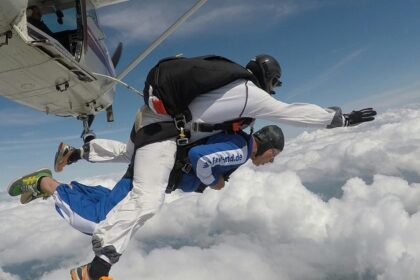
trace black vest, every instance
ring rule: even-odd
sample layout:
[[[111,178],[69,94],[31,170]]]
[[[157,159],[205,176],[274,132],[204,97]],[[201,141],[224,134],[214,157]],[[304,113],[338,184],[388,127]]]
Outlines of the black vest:
[[[157,65],[150,70],[145,83],[144,94],[145,104],[149,104],[149,97],[152,95],[158,98],[163,102],[166,112],[173,117],[181,114],[188,115],[184,112],[189,112],[188,107],[192,100],[198,96],[224,86],[238,79],[244,79],[249,80],[258,85],[259,84],[256,78],[250,71],[238,64],[224,57],[213,55],[202,56],[190,58],[176,57],[172,57],[160,60]]]

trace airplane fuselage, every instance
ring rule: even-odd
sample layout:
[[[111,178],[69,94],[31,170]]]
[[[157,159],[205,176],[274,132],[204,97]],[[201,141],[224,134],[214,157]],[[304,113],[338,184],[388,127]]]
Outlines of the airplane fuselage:
[[[24,13],[25,9],[26,9],[28,0],[4,0],[0,1],[0,34],[2,34],[9,30],[10,30],[10,24],[14,22],[18,17],[20,13]]]
[[[95,11],[95,7],[90,0],[62,0],[58,1],[16,0],[1,0],[0,5],[0,44],[4,43],[0,48],[0,95],[40,111],[61,116],[73,116],[77,117],[91,115],[106,109],[112,105],[114,94],[114,89],[106,90],[111,82],[94,74],[98,73],[110,76],[115,76],[115,70],[104,42],[104,36],[99,26]],[[31,18],[33,6],[42,10],[43,15],[40,21]],[[57,11],[62,12],[61,23],[59,19],[60,15]]]

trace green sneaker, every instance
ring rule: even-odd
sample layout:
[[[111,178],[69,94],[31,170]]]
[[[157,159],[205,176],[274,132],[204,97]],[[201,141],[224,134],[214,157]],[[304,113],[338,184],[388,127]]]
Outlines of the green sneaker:
[[[8,191],[9,195],[14,196],[21,195],[21,203],[26,204],[34,199],[42,197],[45,198],[49,197],[49,195],[41,192],[38,187],[39,180],[43,177],[52,177],[52,172],[48,169],[42,169],[26,175],[12,182],[8,187]]]

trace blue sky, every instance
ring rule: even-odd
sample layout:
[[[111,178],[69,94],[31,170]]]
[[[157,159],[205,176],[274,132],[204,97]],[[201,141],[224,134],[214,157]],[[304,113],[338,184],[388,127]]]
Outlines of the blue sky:
[[[343,1],[339,0],[331,1],[302,0],[294,1],[209,0],[207,4],[159,47],[124,80],[141,90],[147,70],[160,58],[181,53],[187,56],[192,56],[213,53],[223,55],[244,65],[255,54],[268,53],[279,59],[283,69],[283,87],[277,91],[276,98],[288,102],[307,102],[327,106],[340,105],[346,111],[371,106],[382,112],[391,107],[400,107],[420,101],[420,16],[420,0],[388,1]],[[0,190],[4,190],[12,178],[42,167],[53,167],[53,158],[58,142],[64,141],[75,146],[80,146],[81,123],[74,119],[49,116],[0,98],[0,145],[1,161]],[[125,43],[125,47],[118,71],[126,65],[194,2],[190,0],[176,1],[132,1],[99,9],[99,18],[104,29],[111,52],[120,40]],[[106,123],[104,114],[98,115],[93,127],[99,137],[115,139],[125,142],[128,138],[134,115],[143,102],[137,96],[118,86],[114,105],[115,123]],[[91,164],[83,162],[65,169],[57,178],[65,181],[109,173],[122,173],[126,166],[122,164]],[[287,137],[292,137],[302,130],[286,128]]]

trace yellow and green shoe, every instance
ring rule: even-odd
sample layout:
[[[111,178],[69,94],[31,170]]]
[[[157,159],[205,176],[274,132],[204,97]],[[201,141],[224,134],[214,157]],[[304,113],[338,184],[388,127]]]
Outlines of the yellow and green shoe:
[[[9,195],[14,196],[21,195],[21,204],[25,204],[37,198],[41,197],[45,199],[50,196],[47,194],[42,192],[39,188],[39,180],[43,177],[52,177],[52,172],[48,169],[40,169],[40,170],[33,172],[15,180],[9,185],[8,190]]]

